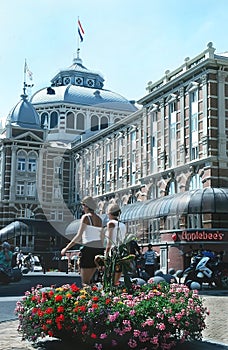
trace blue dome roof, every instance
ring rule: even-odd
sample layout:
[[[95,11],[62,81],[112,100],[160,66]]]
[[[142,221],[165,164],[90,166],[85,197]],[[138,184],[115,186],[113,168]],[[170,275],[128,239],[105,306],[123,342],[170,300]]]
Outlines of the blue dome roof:
[[[92,106],[108,109],[114,109],[129,112],[133,112],[138,109],[130,102],[119,94],[103,89],[99,89],[89,88],[82,86],[78,86],[70,84],[65,86],[56,86],[49,88],[42,89],[35,93],[31,98],[31,103],[34,105],[39,104],[62,103],[71,103],[79,105]]]
[[[27,100],[27,95],[23,94],[25,95],[21,95],[22,98],[14,108],[12,109],[7,118],[7,122],[11,124],[12,125],[18,126],[23,128],[36,129],[41,129],[40,121],[39,116],[32,104]]]

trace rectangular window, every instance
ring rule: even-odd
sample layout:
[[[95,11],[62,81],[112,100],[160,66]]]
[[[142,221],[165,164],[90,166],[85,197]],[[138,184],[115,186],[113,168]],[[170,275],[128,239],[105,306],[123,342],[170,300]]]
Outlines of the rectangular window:
[[[132,131],[134,132],[131,132],[131,151],[135,151],[136,149],[136,131]]]
[[[199,154],[198,147],[192,147],[191,150],[191,160],[197,159],[199,156]]]
[[[62,165],[55,165],[55,170],[54,168],[55,176],[55,177],[61,179],[62,177]]]
[[[198,158],[198,147],[199,143],[198,124],[198,90],[195,90],[190,93],[190,119],[190,159],[193,160]]]
[[[62,190],[60,185],[58,184],[54,184],[53,189],[53,198],[56,199],[61,199],[62,195]]]
[[[31,158],[31,159],[28,160],[28,171],[31,172],[36,172],[36,159]]]
[[[26,167],[26,159],[24,158],[18,158],[17,163],[17,170],[20,171],[25,171]]]
[[[201,216],[200,214],[188,214],[187,219],[187,227],[190,228],[200,228],[202,227]]]
[[[56,220],[56,212],[55,211],[51,211],[50,214],[50,220],[53,220],[51,221]]]
[[[23,196],[25,193],[25,187],[24,182],[20,181],[17,182],[16,190],[16,194],[20,196]]]
[[[171,104],[170,102],[169,109],[170,114],[169,117],[169,125],[170,123],[169,132],[169,146],[170,152],[169,150],[170,155],[169,160],[169,166],[171,167],[176,165],[176,123],[177,113],[175,109],[177,103],[173,102]]]
[[[35,197],[36,191],[36,183],[34,182],[28,182],[27,185],[27,195],[33,197]]]
[[[117,160],[118,174],[118,178],[122,178],[123,174],[123,160],[124,159],[120,158]]]

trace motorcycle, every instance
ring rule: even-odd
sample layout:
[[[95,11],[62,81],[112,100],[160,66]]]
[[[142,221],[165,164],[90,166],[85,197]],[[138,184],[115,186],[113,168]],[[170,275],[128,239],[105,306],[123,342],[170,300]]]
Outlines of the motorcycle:
[[[208,286],[214,286],[219,288],[223,287],[223,282],[222,278],[223,276],[222,265],[218,257],[213,257],[198,255],[192,257],[191,263],[189,267],[183,272],[183,276],[185,276],[184,282],[187,286],[191,287],[192,282],[197,282],[201,290],[203,282],[210,285]]]

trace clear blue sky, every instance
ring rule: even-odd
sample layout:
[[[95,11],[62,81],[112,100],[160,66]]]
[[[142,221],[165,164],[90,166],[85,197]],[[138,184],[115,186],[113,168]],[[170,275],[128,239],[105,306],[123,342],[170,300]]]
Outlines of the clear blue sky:
[[[80,53],[84,65],[88,68],[101,72],[105,78],[105,88],[116,92],[131,100],[137,100],[145,95],[148,81],[154,82],[162,77],[167,69],[172,70],[183,64],[185,57],[192,58],[205,49],[208,42],[212,41],[217,53],[228,51],[228,42],[227,38],[228,30],[228,0],[145,0],[139,1],[129,0],[4,0],[1,2],[0,21],[0,118],[5,119],[10,111],[20,99],[23,87],[23,79],[24,61],[26,57],[29,69],[33,72],[33,92],[39,89],[50,85],[50,81],[60,69],[70,66],[77,49],[77,21],[78,15],[85,30],[85,34]]]

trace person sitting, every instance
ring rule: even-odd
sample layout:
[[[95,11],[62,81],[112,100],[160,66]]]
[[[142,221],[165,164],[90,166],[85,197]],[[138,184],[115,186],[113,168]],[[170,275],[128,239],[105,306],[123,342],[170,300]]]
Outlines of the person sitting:
[[[11,250],[10,249],[11,247],[9,243],[5,241],[2,245],[2,250],[0,252],[0,266],[2,266],[4,268],[10,268],[12,263],[12,258],[13,254]]]
[[[11,248],[9,243],[7,242],[3,242],[2,246],[2,250],[0,252],[0,281],[3,283],[9,283],[12,277],[12,258],[13,254],[11,250],[9,249]]]

